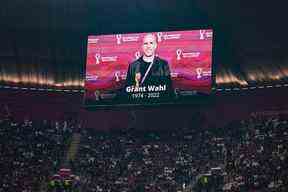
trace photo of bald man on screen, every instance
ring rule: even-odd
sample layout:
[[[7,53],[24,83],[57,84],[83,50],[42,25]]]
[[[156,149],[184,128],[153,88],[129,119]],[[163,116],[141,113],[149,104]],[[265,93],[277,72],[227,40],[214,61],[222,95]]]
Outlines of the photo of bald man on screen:
[[[170,73],[170,69],[167,61],[157,56],[156,57],[157,41],[156,37],[153,33],[148,33],[143,37],[142,44],[142,56],[138,59],[131,63],[128,68],[125,89],[126,87],[126,93],[135,93],[139,92],[142,93],[155,92],[160,93],[159,98],[164,96],[165,97],[169,97],[173,91],[172,88],[172,83]]]

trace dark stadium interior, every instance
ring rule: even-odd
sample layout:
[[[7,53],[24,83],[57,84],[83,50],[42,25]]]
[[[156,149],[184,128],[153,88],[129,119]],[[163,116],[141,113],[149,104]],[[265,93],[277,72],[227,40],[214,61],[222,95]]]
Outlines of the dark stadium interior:
[[[159,0],[155,1],[149,1],[141,0],[132,2],[127,0],[123,1],[94,1],[90,0],[80,1],[34,1],[25,2],[18,0],[13,0],[1,6],[1,43],[0,47],[1,59],[1,80],[5,82],[20,80],[31,83],[42,80],[42,84],[72,82],[79,85],[83,76],[83,65],[85,54],[85,42],[88,34],[100,34],[168,30],[186,29],[212,26],[216,32],[215,45],[215,60],[218,82],[224,84],[233,83],[237,85],[245,85],[249,83],[263,82],[284,81],[287,73],[286,64],[287,34],[285,3],[263,3],[241,1],[231,2],[226,0],[218,2],[202,1],[191,1],[185,0],[180,2]]]
[[[201,191],[258,192],[286,192],[288,188],[288,105],[286,101],[288,94],[288,51],[287,2],[253,1],[163,0],[104,0],[53,0],[35,1],[12,0],[2,3],[0,7],[0,178],[0,192],[112,192],[116,191],[187,192]],[[86,47],[87,35],[141,32],[181,30],[212,27],[215,33],[213,55],[213,72],[215,76],[211,101],[204,104],[176,105],[148,107],[113,108],[105,110],[87,109],[83,105]]]

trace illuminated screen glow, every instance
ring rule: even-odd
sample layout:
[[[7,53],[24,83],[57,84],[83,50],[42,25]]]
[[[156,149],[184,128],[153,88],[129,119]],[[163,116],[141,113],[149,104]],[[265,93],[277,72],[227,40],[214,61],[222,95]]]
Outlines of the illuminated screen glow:
[[[85,90],[84,103],[87,105],[99,106],[108,105],[121,105],[174,103],[181,102],[182,99],[192,98],[198,95],[208,95],[211,93],[212,79],[212,55],[213,33],[212,29],[206,29],[202,30],[193,30],[145,33],[116,34],[108,35],[88,36],[86,65]]]

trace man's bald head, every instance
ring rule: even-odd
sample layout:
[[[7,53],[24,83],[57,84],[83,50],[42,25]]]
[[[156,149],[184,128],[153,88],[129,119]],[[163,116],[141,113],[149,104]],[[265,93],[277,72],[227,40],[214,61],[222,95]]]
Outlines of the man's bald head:
[[[143,52],[145,57],[152,57],[156,54],[155,53],[157,46],[156,36],[154,34],[150,33],[146,34],[143,38],[143,42],[142,46]]]

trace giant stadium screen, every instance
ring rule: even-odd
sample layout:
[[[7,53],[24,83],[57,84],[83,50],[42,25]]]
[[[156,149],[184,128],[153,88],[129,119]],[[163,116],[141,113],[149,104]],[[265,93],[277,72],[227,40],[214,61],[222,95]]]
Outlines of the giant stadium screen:
[[[87,106],[124,106],[166,104],[174,104],[192,101],[198,96],[204,97],[211,94],[212,80],[212,59],[213,29],[198,29],[196,30],[172,31],[165,31],[141,33],[118,34],[102,35],[89,35],[87,43],[84,104]]]

